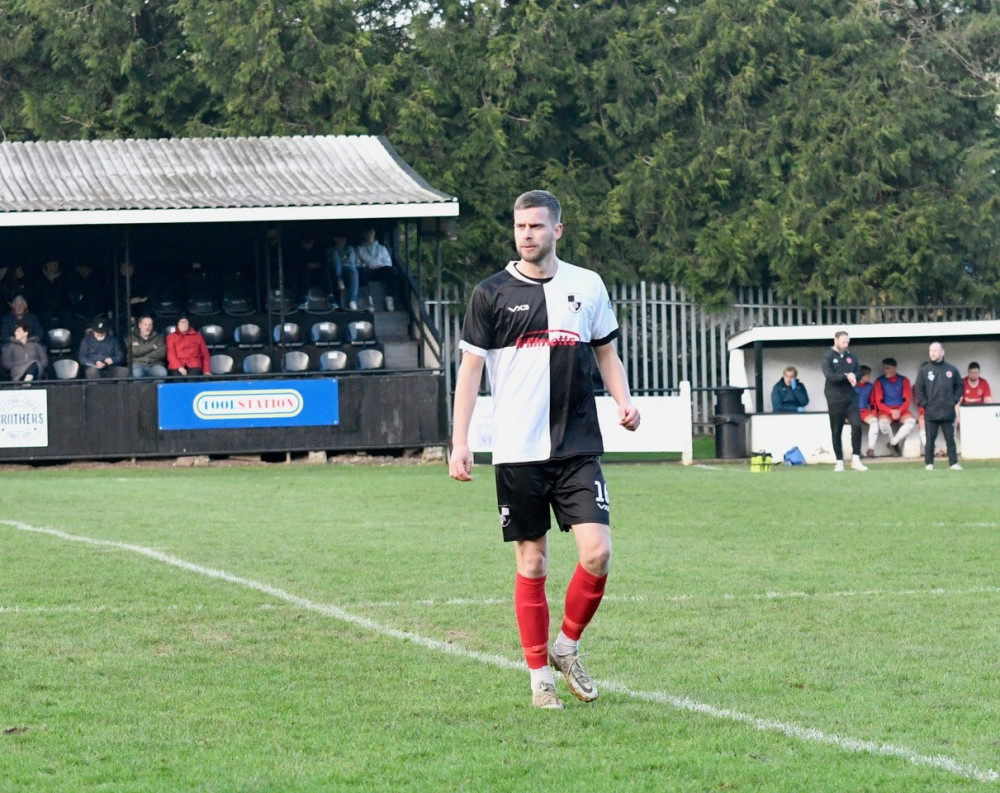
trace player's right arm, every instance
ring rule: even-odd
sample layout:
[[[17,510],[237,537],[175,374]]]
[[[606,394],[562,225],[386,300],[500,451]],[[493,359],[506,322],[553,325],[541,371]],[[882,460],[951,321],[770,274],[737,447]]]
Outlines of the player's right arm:
[[[473,411],[475,407],[485,359],[478,355],[464,351],[456,379],[453,415],[452,450],[449,461],[449,473],[452,478],[461,481],[471,481],[473,457],[469,447],[468,436]]]

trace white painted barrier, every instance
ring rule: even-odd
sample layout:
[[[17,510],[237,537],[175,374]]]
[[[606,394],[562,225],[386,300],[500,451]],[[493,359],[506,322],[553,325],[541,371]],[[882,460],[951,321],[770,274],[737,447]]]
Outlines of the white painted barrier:
[[[606,452],[681,452],[683,465],[691,465],[693,454],[692,408],[690,382],[684,381],[679,384],[678,396],[633,396],[633,402],[640,411],[641,423],[637,431],[629,432],[618,424],[617,406],[613,398],[606,396],[597,397],[598,418]],[[491,452],[492,430],[492,396],[479,396],[473,413],[469,435],[470,447],[473,452]]]

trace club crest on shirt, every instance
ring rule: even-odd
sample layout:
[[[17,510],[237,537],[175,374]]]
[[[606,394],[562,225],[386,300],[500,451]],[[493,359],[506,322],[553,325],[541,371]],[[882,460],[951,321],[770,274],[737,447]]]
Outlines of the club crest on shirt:
[[[948,378],[952,378],[952,376],[953,376],[951,371],[946,371],[945,376]]]
[[[582,306],[582,302],[576,299],[576,295],[570,293],[567,297],[567,301],[570,312],[574,313],[578,313]]]
[[[846,356],[844,360],[845,360],[845,362],[849,364],[853,363],[852,359],[850,356]]]

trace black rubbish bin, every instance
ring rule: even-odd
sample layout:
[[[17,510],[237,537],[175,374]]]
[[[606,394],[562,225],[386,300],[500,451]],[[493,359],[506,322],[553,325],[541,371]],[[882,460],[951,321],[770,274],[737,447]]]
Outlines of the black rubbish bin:
[[[738,459],[748,457],[746,430],[747,416],[742,401],[743,389],[736,387],[723,387],[716,390],[717,399],[716,412],[712,420],[715,425],[715,442],[717,459]]]

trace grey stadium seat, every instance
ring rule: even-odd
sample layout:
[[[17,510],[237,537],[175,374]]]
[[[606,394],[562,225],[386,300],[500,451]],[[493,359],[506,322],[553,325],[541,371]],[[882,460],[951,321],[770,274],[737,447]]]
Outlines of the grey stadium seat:
[[[204,325],[198,330],[204,339],[209,350],[214,350],[223,349],[227,346],[225,338],[225,332],[222,326],[215,324]]]
[[[311,339],[313,344],[317,346],[332,346],[339,343],[339,329],[336,323],[329,321],[322,321],[313,324],[311,330]]]
[[[66,354],[72,352],[72,334],[70,330],[66,328],[55,328],[47,331],[47,344],[49,353],[55,355]]]
[[[252,323],[246,323],[237,327],[234,332],[234,340],[239,348],[244,349],[249,349],[264,347],[263,333],[259,325]]]
[[[287,372],[296,372],[307,371],[309,367],[309,357],[307,353],[298,350],[286,352],[283,357],[283,370]]]
[[[342,351],[336,350],[334,351],[326,351],[321,354],[319,358],[319,363],[321,371],[337,371],[346,369],[348,360],[346,354]]]
[[[358,368],[362,370],[380,369],[384,367],[384,355],[380,350],[374,349],[363,349],[358,354]]]
[[[272,367],[272,362],[270,356],[260,353],[248,355],[243,362],[243,371],[248,374],[265,373],[270,372]]]
[[[212,375],[220,375],[229,374],[233,371],[234,361],[232,357],[226,354],[217,354],[210,357],[210,367]]]
[[[70,359],[61,359],[53,362],[53,368],[56,378],[62,380],[74,379],[78,377],[79,373],[79,364],[76,360]]]
[[[299,324],[291,322],[287,322],[280,325],[274,326],[273,337],[274,342],[280,346],[292,347],[299,346],[303,344],[301,337]]]
[[[351,344],[360,345],[371,344],[375,343],[374,327],[372,321],[362,320],[353,321],[348,324],[348,334]]]

